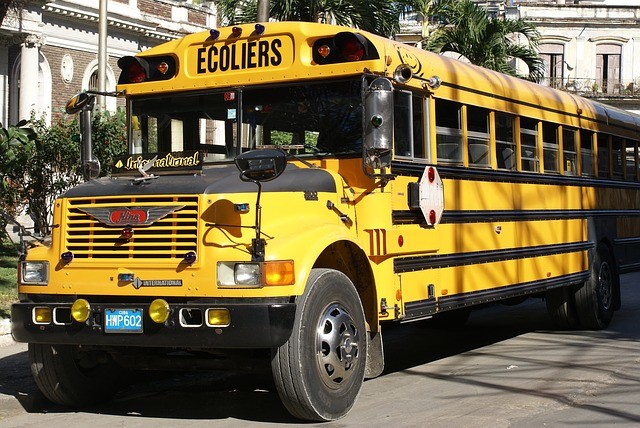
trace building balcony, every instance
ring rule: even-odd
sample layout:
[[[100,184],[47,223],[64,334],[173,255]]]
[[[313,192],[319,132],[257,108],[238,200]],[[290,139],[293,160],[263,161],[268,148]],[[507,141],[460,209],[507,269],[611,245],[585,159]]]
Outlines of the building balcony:
[[[627,81],[615,79],[606,79],[577,78],[547,79],[542,83],[548,86],[588,98],[633,98],[640,99],[640,79],[630,80]]]

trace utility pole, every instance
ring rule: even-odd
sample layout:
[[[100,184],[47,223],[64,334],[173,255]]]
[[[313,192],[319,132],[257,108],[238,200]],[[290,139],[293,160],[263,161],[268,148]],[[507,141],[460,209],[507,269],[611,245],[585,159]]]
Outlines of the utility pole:
[[[106,79],[107,57],[107,0],[100,0],[99,5],[99,31],[98,54],[98,91],[102,92],[106,92]],[[98,107],[100,111],[104,111],[106,108],[106,100],[104,95],[98,95]]]
[[[267,22],[269,19],[269,12],[270,4],[269,0],[258,0],[257,17],[257,22]]]

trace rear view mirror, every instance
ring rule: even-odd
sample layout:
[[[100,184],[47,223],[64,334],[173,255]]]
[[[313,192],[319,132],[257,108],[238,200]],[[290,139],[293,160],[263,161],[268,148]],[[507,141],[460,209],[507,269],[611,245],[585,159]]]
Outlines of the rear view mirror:
[[[70,99],[66,105],[65,110],[67,114],[75,114],[87,107],[92,108],[94,103],[95,97],[86,93],[78,93]]]
[[[235,158],[235,162],[240,174],[241,178],[246,181],[259,182],[264,182],[272,180],[278,177],[285,170],[287,161],[285,153],[280,150],[272,149],[266,149],[262,150],[255,150],[249,151],[240,155]]]

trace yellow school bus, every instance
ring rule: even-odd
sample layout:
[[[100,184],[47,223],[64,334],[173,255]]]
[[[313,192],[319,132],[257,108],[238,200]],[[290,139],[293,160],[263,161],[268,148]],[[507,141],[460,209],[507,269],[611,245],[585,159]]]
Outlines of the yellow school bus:
[[[232,367],[249,357],[269,359],[276,387],[284,406],[297,418],[322,421],[340,418],[352,408],[365,378],[378,376],[384,368],[382,332],[387,324],[432,319],[445,326],[464,323],[473,307],[499,302],[516,303],[529,297],[544,298],[551,318],[562,328],[605,329],[621,304],[619,273],[639,268],[640,206],[638,149],[640,118],[626,112],[349,28],[311,23],[271,22],[217,29],[187,36],[118,61],[122,71],[116,92],[126,100],[130,151],[114,164],[111,176],[98,178],[99,162],[92,153],[89,120],[95,95],[79,94],[68,104],[68,112],[81,114],[83,162],[88,180],[56,199],[50,241],[30,247],[19,264],[19,302],[11,308],[14,339],[28,343],[33,376],[45,396],[54,402],[73,406],[95,402],[115,393],[123,369]]]

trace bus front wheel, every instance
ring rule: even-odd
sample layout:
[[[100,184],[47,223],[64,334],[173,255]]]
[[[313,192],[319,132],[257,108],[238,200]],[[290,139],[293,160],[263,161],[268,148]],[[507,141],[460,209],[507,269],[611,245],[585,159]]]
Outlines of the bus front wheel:
[[[614,310],[614,298],[615,286],[617,282],[617,276],[611,255],[605,246],[599,245],[593,259],[590,275],[589,279],[582,284],[576,289],[574,294],[576,309],[581,328],[598,330],[606,328],[612,319]]]
[[[272,357],[272,369],[277,391],[284,405],[293,416],[301,419],[317,421],[328,421],[337,419],[345,415],[355,403],[363,383],[366,364],[366,332],[364,314],[360,299],[351,281],[339,271],[328,269],[312,269],[305,292],[298,300],[296,315],[292,335],[285,344],[274,350]]]
[[[111,362],[108,355],[97,351],[84,351],[75,346],[67,345],[34,344],[30,343],[28,349],[31,370],[36,384],[45,397],[54,403],[66,406],[80,406],[97,403],[111,397],[117,390],[117,373],[113,362]]]

